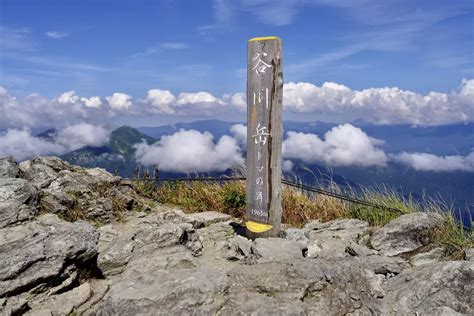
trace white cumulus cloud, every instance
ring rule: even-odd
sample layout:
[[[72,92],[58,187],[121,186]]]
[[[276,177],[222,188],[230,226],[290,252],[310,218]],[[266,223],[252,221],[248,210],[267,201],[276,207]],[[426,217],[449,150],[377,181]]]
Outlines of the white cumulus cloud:
[[[128,95],[124,93],[113,93],[113,95],[111,96],[107,96],[106,99],[110,108],[113,110],[121,111],[128,110],[132,105],[132,96]]]
[[[81,148],[85,146],[90,146],[97,147],[102,145],[108,142],[110,135],[110,131],[102,126],[97,126],[85,123],[80,123],[75,125],[69,126],[65,128],[58,131],[54,138],[55,143],[63,145],[66,151],[72,151]]]
[[[311,134],[292,132],[287,133],[288,137],[283,141],[283,157],[286,159],[297,159],[309,163],[319,162],[334,166],[348,166],[353,165],[366,167],[369,166],[386,166],[388,159],[383,150],[377,147],[377,146],[384,142],[370,137],[360,129],[349,124],[344,124],[333,128],[324,134],[324,139],[320,139],[317,135]]]
[[[226,94],[223,96],[223,100],[228,104],[237,109],[240,111],[246,111],[247,109],[247,104],[244,93],[236,93],[234,94]]]
[[[424,171],[446,172],[461,171],[474,172],[474,151],[466,156],[455,155],[447,156],[439,156],[427,153],[411,153],[403,152],[395,155],[391,155],[391,159],[396,162],[407,165],[415,169],[415,170]]]
[[[192,93],[184,92],[180,93],[177,97],[168,90],[152,89],[147,92],[147,98],[141,101],[148,104],[150,113],[160,114],[164,114],[182,116],[188,115],[195,116],[209,116],[226,109],[227,104],[224,100],[204,91]]]
[[[293,170],[294,164],[291,160],[284,160],[282,164],[282,170],[285,172],[291,172]]]
[[[236,124],[232,126],[230,130],[231,132],[239,143],[246,147],[247,141],[247,126],[246,126],[242,124]]]
[[[240,149],[235,139],[229,136],[223,136],[215,143],[212,134],[207,132],[203,133],[193,130],[181,130],[172,135],[162,137],[160,141],[151,145],[144,143],[136,144],[136,160],[140,163],[146,165],[158,165],[161,170],[187,173],[196,172],[223,171],[234,165],[243,163],[243,160]]]
[[[93,97],[86,100],[77,96],[75,91],[67,91],[56,98],[50,99],[36,94],[32,94],[26,97],[20,98],[11,95],[6,89],[2,87],[0,95],[0,128],[8,128],[19,129],[44,127],[51,128],[61,128],[83,122],[87,122],[91,124],[96,124],[103,123],[106,116],[101,109],[89,105],[97,105],[97,100]]]
[[[73,104],[79,100],[79,98],[76,94],[76,92],[72,90],[64,93],[59,97],[58,96],[57,101],[61,104]]]
[[[31,158],[35,156],[40,156],[53,154],[56,155],[64,153],[64,148],[62,145],[53,143],[33,136],[26,130],[18,130],[10,129],[0,135],[0,156],[13,156],[16,160],[20,161]]]
[[[91,108],[100,108],[102,104],[100,97],[96,96],[88,98],[81,98],[81,101],[84,102],[85,106]]]
[[[182,105],[192,104],[209,103],[222,103],[222,101],[218,100],[216,97],[211,94],[207,92],[187,93],[182,92],[184,93],[180,93],[178,97],[177,104]]]
[[[7,93],[8,92],[6,88],[2,86],[0,86],[0,97],[6,95]]]
[[[5,132],[0,134],[0,156],[10,155],[19,161],[31,158],[36,156],[51,155],[61,155],[74,150],[87,146],[100,146],[109,141],[110,131],[101,126],[96,126],[84,123],[72,125],[63,129],[59,130],[53,135],[51,141],[32,135],[30,131],[25,129],[21,130],[15,129],[9,129]]]
[[[305,120],[314,119],[336,122],[360,120],[375,124],[408,124],[425,126],[474,121],[474,79],[463,79],[458,89],[450,93],[430,92],[425,95],[395,87],[371,88],[361,90],[355,90],[337,83],[327,82],[319,86],[304,82],[284,84],[283,105],[286,115],[303,114]],[[105,97],[97,96],[86,97],[80,96],[73,90],[67,91],[52,99],[35,94],[24,97],[12,96],[3,85],[0,89],[0,129],[12,128],[17,129],[43,127],[52,127],[61,128],[68,125],[84,122],[98,125],[105,123],[118,115],[125,119],[127,115],[146,116],[159,114],[189,117],[230,116],[246,111],[246,99],[244,93],[225,94],[219,97],[206,91],[173,93],[163,89],[149,89],[144,99],[139,99],[136,107],[131,95],[119,92]]]
[[[459,91],[454,91],[449,94],[436,92],[430,92],[425,95],[393,87],[377,88],[370,88],[362,90],[353,90],[346,86],[331,82],[326,82],[320,87],[310,83],[301,82],[297,83],[290,82],[284,85],[284,97],[283,104],[286,111],[301,113],[311,112],[329,114],[347,120],[353,120],[360,119],[370,123],[379,124],[397,124],[404,123],[418,125],[439,125],[459,122],[474,121],[474,79],[463,79]]]
[[[175,112],[172,106],[176,103],[176,97],[168,90],[152,89],[147,92],[147,100],[153,109],[158,113],[168,114],[172,114]]]

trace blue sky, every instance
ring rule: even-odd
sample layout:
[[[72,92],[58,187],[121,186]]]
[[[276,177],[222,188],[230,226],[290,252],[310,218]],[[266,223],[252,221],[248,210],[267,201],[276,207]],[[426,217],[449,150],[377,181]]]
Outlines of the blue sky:
[[[246,52],[248,39],[258,36],[278,35],[284,42],[284,73],[283,100],[284,120],[323,121],[340,124],[327,135],[287,134],[287,144],[293,143],[294,153],[304,153],[304,148],[317,148],[297,159],[315,159],[333,165],[342,163],[329,157],[350,155],[353,159],[364,157],[365,161],[350,161],[354,165],[369,164],[381,166],[392,160],[426,170],[474,170],[474,151],[465,156],[440,157],[426,153],[401,153],[390,158],[381,148],[384,140],[377,140],[351,124],[363,122],[380,125],[434,126],[474,122],[474,1],[342,0],[191,0],[186,1],[156,0],[0,0],[0,154],[11,154],[22,159],[36,155],[61,154],[87,145],[98,146],[108,141],[112,129],[124,124],[135,126],[155,126],[211,118],[239,122],[246,121]],[[212,136],[188,131],[193,143],[210,150],[198,150],[234,161],[239,154],[239,139],[243,139],[244,125],[238,125],[233,139],[213,140]],[[36,138],[34,133],[53,127],[57,132],[53,143]],[[149,153],[153,159],[165,149],[160,146],[142,149],[146,161]],[[172,147],[172,155],[194,159],[194,153],[177,154]],[[210,161],[204,160],[209,165],[220,165]]]
[[[245,91],[246,41],[253,36],[275,35],[283,38],[285,81],[310,82],[318,86],[327,81],[343,84],[353,89],[389,86],[424,93],[431,91],[448,92],[459,87],[462,78],[474,78],[474,1],[353,1],[339,0],[299,1],[295,0],[279,1],[253,0],[229,1],[147,1],[143,0],[125,1],[88,0],[50,1],[2,0],[0,6],[1,43],[0,66],[1,84],[13,94],[20,96],[36,93],[49,97],[56,97],[65,91],[74,90],[81,96],[106,96],[118,91],[137,97],[143,97],[150,88],[169,89],[172,93],[206,91],[216,95]]]

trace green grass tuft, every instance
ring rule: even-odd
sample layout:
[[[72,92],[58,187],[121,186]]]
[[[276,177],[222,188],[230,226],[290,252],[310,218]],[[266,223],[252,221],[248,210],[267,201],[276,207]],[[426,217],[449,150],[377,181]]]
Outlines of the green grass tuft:
[[[372,226],[379,227],[404,214],[423,211],[434,212],[444,215],[445,223],[442,229],[433,233],[431,247],[440,246],[446,248],[446,258],[453,259],[463,259],[465,249],[474,247],[473,234],[465,230],[456,223],[455,217],[450,206],[442,200],[425,200],[422,205],[411,198],[405,198],[398,193],[386,187],[375,189],[364,189],[361,195],[357,195],[352,191],[351,196],[364,200],[373,204],[382,205],[390,210],[377,208],[355,204],[324,195],[318,194],[308,194],[292,187],[283,186],[282,195],[282,203],[283,209],[282,222],[293,226],[300,227],[312,220],[319,220],[323,222],[340,218],[354,218],[366,221]],[[188,212],[216,211],[242,218],[245,214],[246,194],[244,181],[231,181],[223,183],[209,182],[186,182],[170,181],[157,186],[137,181],[136,188],[137,192],[164,204],[178,205]],[[334,183],[328,187],[333,192],[341,194],[342,190]]]

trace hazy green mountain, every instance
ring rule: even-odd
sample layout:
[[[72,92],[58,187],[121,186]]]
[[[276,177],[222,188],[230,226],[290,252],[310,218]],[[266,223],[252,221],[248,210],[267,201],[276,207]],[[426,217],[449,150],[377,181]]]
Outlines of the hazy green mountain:
[[[112,132],[108,144],[100,147],[93,147],[87,146],[77,150],[73,151],[62,156],[63,159],[71,163],[85,167],[100,167],[112,172],[118,172],[121,176],[131,177],[136,166],[134,159],[135,150],[134,145],[144,141],[150,144],[157,140],[152,137],[148,136],[129,126],[122,126]]]
[[[241,123],[242,125],[247,123],[235,122],[230,122],[213,119],[207,120],[200,120],[192,122],[181,122],[171,125],[167,125],[155,127],[138,127],[137,129],[141,132],[158,139],[163,136],[173,134],[177,132],[181,129],[189,130],[190,129],[196,130],[202,132],[209,132],[217,139],[224,135],[230,134],[230,129],[233,125]]]
[[[459,209],[470,210],[474,216],[474,178],[470,172],[438,172],[418,171],[403,165],[391,163],[386,167],[372,167],[368,168],[354,167],[342,167],[332,168],[329,172],[327,167],[295,161],[296,166],[293,173],[308,184],[323,184],[330,180],[347,187],[356,188],[360,186],[367,187],[373,187],[388,186],[406,196],[440,198]],[[144,140],[148,143],[152,143],[163,136],[173,134],[182,128],[187,129],[194,129],[202,132],[207,131],[213,134],[216,139],[225,134],[230,134],[229,129],[234,123],[215,120],[208,120],[157,127],[140,128],[139,130],[126,126],[113,131],[109,143],[101,147],[86,147],[64,155],[63,158],[71,163],[87,167],[102,167],[111,172],[118,171],[121,176],[131,177],[136,166],[134,159],[134,145]],[[371,136],[385,140],[384,151],[395,153],[402,151],[417,151],[428,152],[440,155],[453,154],[467,154],[474,145],[473,123],[431,127],[415,127],[406,125],[384,126],[359,126]],[[286,121],[284,125],[286,130],[298,131],[308,133],[315,133],[321,136],[336,124],[320,122],[307,123]],[[179,175],[168,172],[162,172],[162,177],[174,177]],[[44,131],[41,136],[47,138],[55,131]],[[216,176],[222,173],[211,173]]]

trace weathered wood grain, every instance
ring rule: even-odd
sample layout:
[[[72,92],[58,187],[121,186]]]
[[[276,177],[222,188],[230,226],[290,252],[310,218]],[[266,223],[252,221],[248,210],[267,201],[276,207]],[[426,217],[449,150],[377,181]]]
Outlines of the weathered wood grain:
[[[280,38],[272,37],[251,39],[248,43],[247,88],[247,109],[248,113],[247,128],[247,233],[250,237],[279,236],[280,230],[282,209],[281,202],[281,162],[282,140],[282,107],[283,85],[282,62],[282,43]],[[264,232],[258,232],[269,228],[269,226],[260,225],[248,226],[255,223],[272,225],[270,229]]]

